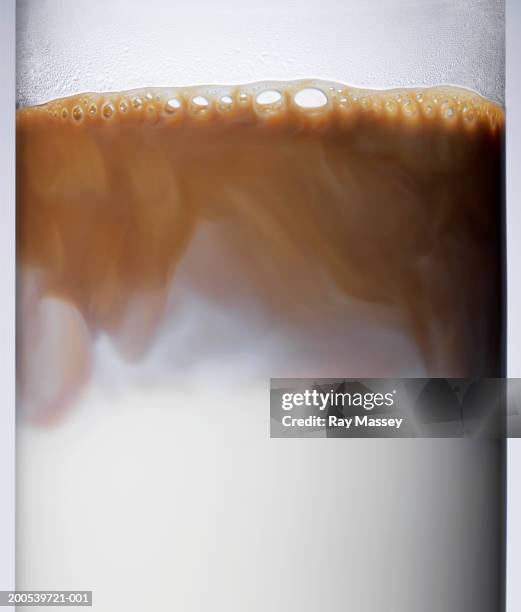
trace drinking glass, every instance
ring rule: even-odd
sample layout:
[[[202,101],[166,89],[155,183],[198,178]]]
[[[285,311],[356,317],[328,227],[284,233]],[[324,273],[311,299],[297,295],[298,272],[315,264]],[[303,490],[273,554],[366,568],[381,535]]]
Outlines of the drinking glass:
[[[289,348],[278,361],[272,321],[262,312],[243,323],[233,309],[220,311],[196,300],[186,301],[185,331],[164,324],[152,351],[127,364],[104,333],[95,338],[92,374],[66,414],[53,424],[35,425],[21,404],[18,431],[17,589],[93,589],[95,609],[127,612],[135,610],[322,611],[495,612],[504,605],[504,450],[502,441],[449,439],[269,439],[268,424],[268,376],[453,377],[502,376],[504,359],[502,181],[494,187],[498,208],[485,232],[493,259],[471,259],[481,251],[474,246],[469,257],[455,236],[439,278],[464,270],[450,286],[448,310],[457,302],[463,315],[448,323],[441,318],[428,327],[442,358],[428,364],[397,327],[387,328],[349,302],[349,321],[326,333],[327,317],[314,329],[311,325],[302,343],[286,338]],[[17,98],[19,109],[86,92],[160,91],[164,88],[204,87],[204,93],[264,82],[254,92],[284,89],[280,84],[305,79],[338,103],[345,84],[366,95],[369,90],[423,91],[430,87],[453,86],[467,93],[438,112],[472,118],[464,100],[476,93],[501,108],[504,101],[504,6],[501,0],[293,0],[111,1],[19,0],[17,7]],[[53,313],[52,351],[59,351],[68,334],[65,323],[79,317],[65,301]],[[25,295],[19,295],[19,342],[38,353],[38,337],[21,311]],[[29,168],[18,188],[21,199],[30,193],[32,167],[19,146],[19,167]],[[213,337],[212,360],[197,360],[197,347],[210,342]],[[210,241],[203,232],[189,246],[204,254]],[[456,338],[463,338],[457,363],[447,360]],[[228,348],[239,327],[245,340],[238,350]],[[474,210],[457,222],[480,226]],[[444,184],[443,193],[458,193],[459,184]],[[190,274],[179,292],[190,297]],[[39,366],[46,377],[46,346]],[[380,179],[363,183],[362,194]],[[83,231],[96,236],[95,222]],[[428,299],[434,304],[439,293],[433,291]]]

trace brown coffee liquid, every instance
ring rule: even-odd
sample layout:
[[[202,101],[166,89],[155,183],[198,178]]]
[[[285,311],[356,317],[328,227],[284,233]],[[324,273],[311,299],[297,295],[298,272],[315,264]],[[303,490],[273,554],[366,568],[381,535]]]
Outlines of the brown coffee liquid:
[[[502,357],[502,243],[504,114],[500,107],[471,92],[448,87],[381,92],[360,90],[317,81],[300,81],[229,88],[211,87],[80,95],[17,111],[18,195],[18,264],[21,275],[22,301],[20,310],[22,375],[39,332],[30,332],[38,302],[48,296],[76,308],[63,337],[74,338],[65,359],[67,373],[78,360],[82,373],[67,374],[71,382],[64,395],[86,378],[88,342],[102,330],[115,338],[125,356],[137,357],[146,351],[168,311],[167,299],[176,289],[176,275],[190,251],[190,282],[212,303],[240,310],[254,304],[268,321],[286,322],[304,335],[319,321],[333,321],[339,330],[353,311],[344,308],[345,300],[355,301],[359,308],[389,307],[397,314],[418,347],[429,376],[500,376]],[[218,239],[219,257],[209,245]],[[292,371],[293,376],[314,374]]]

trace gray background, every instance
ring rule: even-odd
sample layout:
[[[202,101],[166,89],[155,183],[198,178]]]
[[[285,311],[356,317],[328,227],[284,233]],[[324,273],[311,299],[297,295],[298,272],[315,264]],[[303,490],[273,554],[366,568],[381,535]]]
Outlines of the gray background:
[[[507,108],[507,211],[508,275],[508,341],[509,345],[508,360],[508,371],[510,376],[515,377],[521,376],[521,246],[520,234],[521,230],[521,175],[519,171],[521,160],[521,71],[518,66],[521,55],[521,3],[517,0],[510,0],[507,4],[507,76],[506,80]],[[521,440],[509,440],[508,445],[508,476],[507,599],[509,612],[518,612],[521,608],[521,583],[519,576],[521,569],[521,488],[520,480],[521,464]]]
[[[0,415],[0,590],[12,589],[14,585],[14,531],[15,511],[14,503],[15,469],[14,353],[15,333],[14,283],[15,241],[14,160],[15,57],[14,0],[3,0],[0,4],[0,80],[2,95],[0,99],[0,161],[1,165],[0,180],[0,275],[2,283],[2,303],[0,321],[0,382],[1,394]]]

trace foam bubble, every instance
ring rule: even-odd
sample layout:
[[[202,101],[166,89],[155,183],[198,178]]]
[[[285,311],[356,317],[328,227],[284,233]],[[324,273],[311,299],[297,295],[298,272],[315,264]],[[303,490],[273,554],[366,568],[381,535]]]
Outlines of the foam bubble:
[[[305,88],[298,91],[295,95],[294,100],[298,107],[311,110],[320,109],[326,106],[328,102],[327,96],[321,89],[315,88]]]
[[[422,107],[424,115],[429,118],[434,116],[435,112],[435,107],[432,101],[430,101],[426,100]]]
[[[372,110],[377,113],[380,113],[382,109],[382,101],[380,97],[376,95],[372,97]]]
[[[402,107],[403,112],[406,117],[411,118],[415,117],[417,114],[418,108],[416,102],[407,97],[406,97],[403,102]]]
[[[219,100],[218,106],[219,110],[224,111],[228,111],[232,109],[233,103],[233,99],[231,96],[227,95],[223,95]]]
[[[165,112],[169,114],[174,114],[178,111],[179,111],[181,107],[181,103],[179,99],[175,97],[172,97],[167,100],[165,104]]]
[[[141,98],[138,96],[137,96],[132,99],[132,105],[135,109],[139,109],[143,106],[143,102]]]
[[[465,122],[470,123],[474,122],[476,118],[476,114],[472,106],[464,105],[462,111],[463,117]]]
[[[72,115],[75,121],[81,121],[83,117],[83,111],[81,107],[79,106],[75,106],[72,111]]]
[[[280,91],[273,89],[267,89],[260,92],[255,96],[255,108],[258,113],[268,116],[281,110],[283,105],[283,96]]]
[[[442,104],[441,108],[442,116],[447,119],[452,119],[456,115],[456,111],[454,103],[451,101],[447,100]]]
[[[277,90],[266,90],[261,92],[256,96],[255,101],[259,108],[265,111],[272,110],[280,107],[282,102],[282,94]]]
[[[391,98],[388,98],[385,103],[385,107],[388,113],[391,114],[396,114],[398,110],[398,105],[396,101]]]
[[[113,103],[107,103],[103,106],[102,110],[102,114],[104,118],[108,119],[112,117],[113,115],[115,110],[113,105],[111,104]]]
[[[191,107],[193,112],[197,114],[201,114],[207,112],[210,106],[210,102],[208,98],[201,95],[197,95],[192,98],[191,103]]]

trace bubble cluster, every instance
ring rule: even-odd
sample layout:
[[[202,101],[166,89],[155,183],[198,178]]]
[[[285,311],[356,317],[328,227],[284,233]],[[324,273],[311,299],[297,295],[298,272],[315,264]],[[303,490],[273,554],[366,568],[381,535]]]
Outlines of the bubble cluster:
[[[500,107],[473,92],[448,86],[431,88],[382,91],[364,90],[337,84],[308,80],[282,83],[278,82],[230,87],[223,86],[144,90],[114,94],[86,94],[56,101],[37,107],[22,109],[26,114],[43,111],[52,120],[70,121],[80,124],[86,116],[92,121],[98,118],[116,120],[119,115],[125,115],[130,119],[137,114],[155,122],[174,116],[187,120],[208,119],[216,113],[224,118],[244,114],[261,118],[302,117],[302,121],[315,125],[315,118],[322,126],[324,121],[335,121],[335,117],[344,122],[350,117],[354,120],[366,116],[386,118],[405,122],[413,126],[424,120],[434,121],[448,127],[462,125],[472,129],[480,125],[495,130],[504,124],[504,112]],[[187,108],[187,113],[179,112]]]

